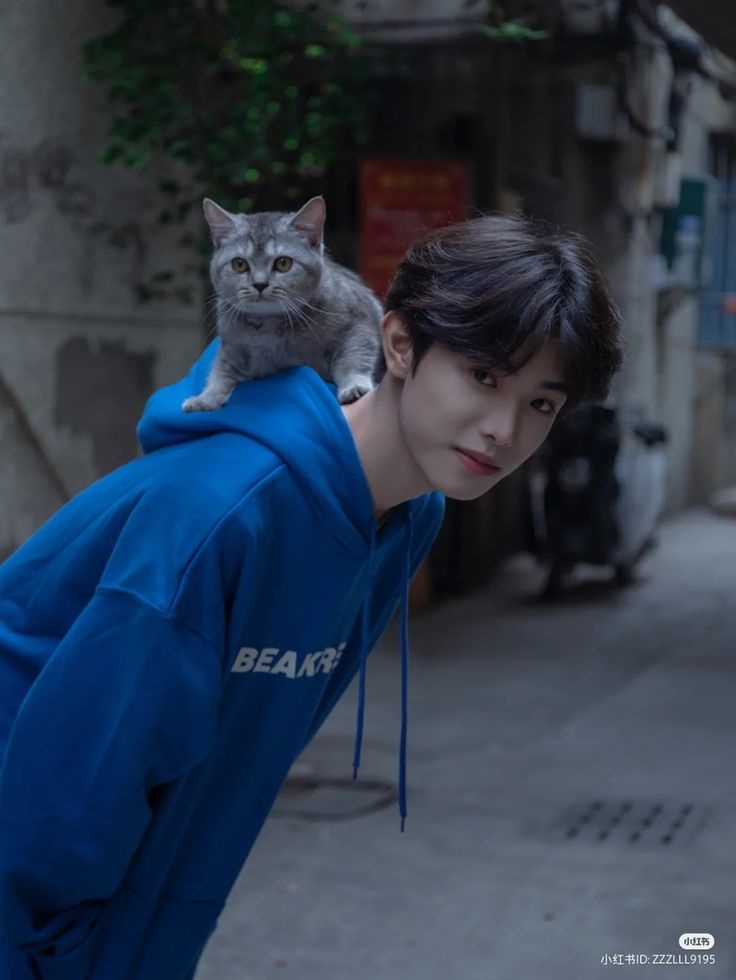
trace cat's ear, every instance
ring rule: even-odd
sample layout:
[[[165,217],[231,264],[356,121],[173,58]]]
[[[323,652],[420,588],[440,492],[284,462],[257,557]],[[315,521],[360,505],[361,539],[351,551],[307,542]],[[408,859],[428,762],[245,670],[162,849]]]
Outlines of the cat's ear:
[[[326,205],[323,197],[317,196],[310,199],[292,218],[290,224],[297,230],[307,236],[310,244],[314,247],[321,247],[323,230],[326,214]]]
[[[225,238],[233,232],[237,226],[234,216],[222,208],[209,198],[205,198],[203,202],[203,210],[211,231],[212,239],[214,245],[219,246]]]

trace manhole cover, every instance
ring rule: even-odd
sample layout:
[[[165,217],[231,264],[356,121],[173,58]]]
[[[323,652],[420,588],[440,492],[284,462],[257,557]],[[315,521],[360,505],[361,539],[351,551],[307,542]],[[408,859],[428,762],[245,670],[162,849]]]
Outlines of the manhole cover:
[[[603,845],[625,845],[631,848],[674,847],[689,844],[699,835],[710,816],[713,808],[686,801],[681,803],[665,802],[650,802],[626,800],[618,801],[597,799],[585,804],[568,808],[554,825],[557,839]]]
[[[381,780],[362,779],[354,780],[348,777],[292,776],[287,779],[276,801],[272,814],[312,821],[336,821],[353,819],[386,808],[397,800],[396,788],[392,783]]]

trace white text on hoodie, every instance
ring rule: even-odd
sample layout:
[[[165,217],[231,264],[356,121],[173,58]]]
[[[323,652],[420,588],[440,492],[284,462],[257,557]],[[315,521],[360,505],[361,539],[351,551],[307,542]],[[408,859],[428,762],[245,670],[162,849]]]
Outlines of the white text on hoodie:
[[[260,649],[244,646],[239,649],[232,667],[231,672],[245,672],[282,674],[290,679],[313,676],[319,673],[330,673],[335,669],[346,646],[346,641],[336,647],[328,647],[322,650],[304,655],[300,662],[298,652],[289,649],[279,656],[280,648],[269,647]]]

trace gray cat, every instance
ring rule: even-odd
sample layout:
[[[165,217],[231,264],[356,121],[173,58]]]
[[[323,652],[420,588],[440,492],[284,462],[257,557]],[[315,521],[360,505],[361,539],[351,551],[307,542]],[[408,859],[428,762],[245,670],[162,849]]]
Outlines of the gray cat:
[[[183,411],[212,411],[225,404],[239,382],[269,376],[291,366],[309,365],[324,379],[336,384],[341,405],[354,401],[374,387],[372,372],[380,346],[381,306],[373,293],[356,274],[333,261],[324,251],[323,232],[326,211],[323,197],[313,197],[297,213],[263,212],[250,215],[229,213],[208,198],[202,202],[215,248],[209,271],[216,294],[217,330],[221,342],[204,389],[199,395],[184,400]]]

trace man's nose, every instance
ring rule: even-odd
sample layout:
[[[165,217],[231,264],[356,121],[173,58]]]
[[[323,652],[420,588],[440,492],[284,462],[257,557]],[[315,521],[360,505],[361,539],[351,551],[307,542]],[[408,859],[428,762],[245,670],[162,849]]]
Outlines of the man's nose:
[[[515,440],[519,416],[519,411],[514,405],[510,404],[503,406],[497,403],[494,407],[494,411],[487,417],[484,428],[484,434],[492,440],[498,447],[505,448],[512,446]]]

